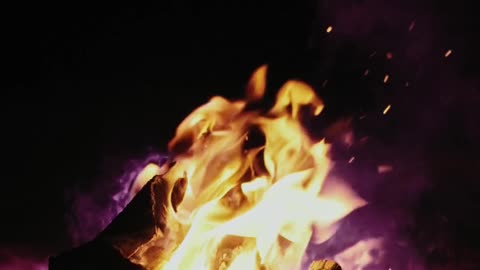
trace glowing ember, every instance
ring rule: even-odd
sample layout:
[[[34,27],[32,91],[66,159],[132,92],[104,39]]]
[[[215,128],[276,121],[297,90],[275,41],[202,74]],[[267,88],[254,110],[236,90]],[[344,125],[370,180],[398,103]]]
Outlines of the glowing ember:
[[[387,73],[384,77],[383,82],[386,83],[387,83],[389,79],[389,75]]]
[[[393,54],[391,52],[387,52],[386,54],[386,58],[389,60],[391,60],[393,58]]]
[[[328,26],[326,30],[327,34],[328,33],[332,32],[333,28],[332,26]]]
[[[452,54],[452,50],[448,50],[444,55],[446,59],[448,57]]]
[[[388,105],[383,111],[383,113],[384,115],[388,113],[391,108],[391,105]]]
[[[336,183],[334,189],[323,192],[322,187],[333,164],[327,156],[330,147],[323,140],[313,141],[306,133],[300,121],[306,116],[315,117],[323,111],[323,104],[311,87],[301,81],[288,81],[279,91],[274,105],[269,112],[248,110],[247,105],[262,98],[265,92],[267,66],[262,66],[253,75],[247,88],[247,99],[233,102],[217,96],[190,114],[179,126],[174,137],[169,144],[169,149],[176,154],[176,163],[162,177],[169,185],[171,195],[179,181],[185,184],[183,199],[175,205],[170,199],[165,216],[166,230],[158,232],[155,238],[131,256],[131,260],[152,269],[164,270],[191,269],[211,270],[216,269],[301,269],[306,248],[311,241],[318,243],[329,239],[336,230],[336,223],[356,208],[366,203],[342,183]],[[254,130],[260,131],[264,142],[247,147],[255,141]]]

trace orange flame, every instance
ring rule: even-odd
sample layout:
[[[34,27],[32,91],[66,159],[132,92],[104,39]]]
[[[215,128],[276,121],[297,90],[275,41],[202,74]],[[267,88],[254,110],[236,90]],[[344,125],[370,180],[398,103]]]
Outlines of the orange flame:
[[[176,164],[162,176],[173,188],[179,179],[187,180],[183,200],[177,205],[166,205],[166,231],[159,233],[154,245],[162,246],[156,254],[136,254],[149,269],[167,270],[190,269],[212,270],[217,269],[300,269],[305,250],[311,241],[320,242],[327,240],[335,231],[335,223],[354,209],[366,203],[346,186],[340,183],[327,191],[321,189],[333,164],[327,156],[330,146],[322,140],[314,141],[308,136],[301,123],[300,117],[309,110],[310,117],[319,116],[324,106],[311,87],[300,81],[289,81],[279,90],[274,107],[268,113],[248,110],[246,106],[248,102],[257,101],[264,97],[266,86],[266,66],[261,66],[253,75],[247,87],[247,100],[231,102],[221,97],[213,97],[209,102],[195,110],[178,126],[175,137],[169,142],[169,149],[176,154]],[[259,129],[264,137],[264,144],[249,148],[245,146],[252,129]]]

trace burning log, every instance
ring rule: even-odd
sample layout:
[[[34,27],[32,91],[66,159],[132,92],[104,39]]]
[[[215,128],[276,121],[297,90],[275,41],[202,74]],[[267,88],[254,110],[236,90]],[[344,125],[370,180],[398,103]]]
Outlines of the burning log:
[[[164,214],[165,210],[163,206],[167,204],[169,187],[168,183],[159,176],[154,176],[142,189],[120,214],[115,218],[111,224],[92,241],[86,244],[72,250],[50,258],[49,264],[50,270],[71,269],[123,269],[127,270],[132,269],[143,269],[141,266],[131,263],[127,258],[133,254],[138,248],[149,241],[160,231],[165,230]],[[176,188],[176,193],[172,194],[172,201],[178,204],[179,200],[175,194],[181,191],[182,181],[177,181]]]

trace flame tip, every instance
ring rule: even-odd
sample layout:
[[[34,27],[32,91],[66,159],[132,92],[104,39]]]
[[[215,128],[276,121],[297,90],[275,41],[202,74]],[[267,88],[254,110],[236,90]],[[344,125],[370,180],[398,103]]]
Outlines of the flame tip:
[[[247,101],[252,102],[258,101],[262,99],[265,94],[267,81],[267,76],[268,66],[267,64],[263,64],[257,68],[251,76],[247,86],[246,94],[247,98]]]

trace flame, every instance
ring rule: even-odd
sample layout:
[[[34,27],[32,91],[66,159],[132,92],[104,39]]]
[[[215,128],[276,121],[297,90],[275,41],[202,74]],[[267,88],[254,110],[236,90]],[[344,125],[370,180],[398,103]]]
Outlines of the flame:
[[[304,116],[316,117],[322,112],[324,105],[310,86],[300,81],[290,80],[279,90],[274,106],[267,112],[248,110],[248,103],[262,99],[265,93],[267,66],[261,66],[253,75],[247,87],[247,99],[233,102],[220,97],[213,97],[209,102],[192,112],[178,127],[175,135],[169,144],[170,151],[174,153],[176,162],[162,177],[173,190],[180,179],[186,183],[183,199],[177,206],[170,202],[166,207],[166,230],[158,234],[155,244],[163,248],[153,255],[140,250],[135,256],[150,269],[166,270],[189,269],[209,270],[218,269],[301,269],[305,251],[310,242],[321,242],[326,240],[336,231],[336,223],[354,209],[366,203],[346,186],[340,183],[327,191],[321,189],[333,164],[328,157],[330,146],[323,140],[315,141],[310,138],[301,123]],[[254,137],[254,130],[260,131],[260,138]]]
[[[132,197],[139,192],[144,185],[151,179],[156,175],[158,175],[162,173],[162,168],[158,166],[159,165],[152,163],[148,163],[140,172],[135,179],[133,183],[132,187],[130,191],[130,197]]]

